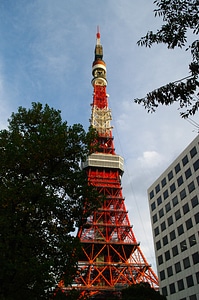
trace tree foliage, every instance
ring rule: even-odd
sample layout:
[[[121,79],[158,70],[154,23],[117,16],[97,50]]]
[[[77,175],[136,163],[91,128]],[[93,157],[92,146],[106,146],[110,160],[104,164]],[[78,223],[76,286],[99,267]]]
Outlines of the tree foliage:
[[[141,99],[135,99],[135,103],[142,104],[146,108],[148,112],[154,112],[159,104],[169,105],[175,102],[179,102],[179,107],[185,111],[181,112],[181,116],[185,118],[196,113],[199,107],[199,81],[198,77],[199,73],[199,40],[195,38],[199,32],[199,0],[156,0],[154,2],[158,8],[154,10],[155,16],[162,17],[163,21],[162,27],[155,33],[150,31],[138,41],[138,45],[143,46],[150,47],[155,43],[162,43],[167,44],[168,48],[173,49],[176,47],[184,48],[190,52],[192,60],[189,65],[189,76],[168,84],[148,93],[147,96]],[[188,44],[188,35],[193,37],[192,41]]]
[[[17,113],[13,113],[9,121],[8,129],[0,130],[0,267],[0,298],[8,300],[15,299],[48,299],[49,291],[59,280],[64,272],[65,284],[69,284],[76,269],[79,241],[71,234],[75,229],[75,225],[80,225],[86,214],[91,212],[98,203],[98,195],[94,189],[88,185],[85,172],[81,170],[80,161],[84,160],[89,150],[89,146],[95,135],[91,130],[87,134],[79,123],[69,127],[66,122],[62,122],[60,111],[54,110],[47,105],[43,106],[39,103],[33,103],[31,109],[19,108]]]
[[[156,291],[147,283],[143,282],[138,284],[132,285],[122,291],[122,299],[129,300],[152,300],[150,299],[157,300],[166,300],[166,297],[162,295],[157,291]]]

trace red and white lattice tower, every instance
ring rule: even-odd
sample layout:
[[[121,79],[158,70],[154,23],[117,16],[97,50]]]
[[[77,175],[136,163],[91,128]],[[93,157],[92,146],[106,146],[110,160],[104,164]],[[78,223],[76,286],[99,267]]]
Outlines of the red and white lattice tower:
[[[74,287],[91,295],[102,295],[106,292],[115,292],[130,285],[142,282],[148,282],[153,288],[158,289],[158,279],[144,256],[134,235],[128,216],[123,197],[121,183],[121,177],[123,173],[123,158],[115,153],[112,133],[111,120],[111,111],[108,106],[108,96],[106,90],[107,83],[106,74],[106,65],[103,59],[103,49],[100,40],[100,34],[98,29],[95,51],[95,58],[92,67],[92,84],[94,89],[93,98],[91,120],[91,124],[96,130],[99,136],[98,141],[100,145],[100,150],[88,156],[87,161],[82,165],[87,173],[89,183],[95,186],[99,192],[105,195],[106,199],[101,207],[88,218],[85,225],[78,230],[78,236],[81,242],[82,248],[82,254],[79,258],[78,267],[78,275],[75,279]]]

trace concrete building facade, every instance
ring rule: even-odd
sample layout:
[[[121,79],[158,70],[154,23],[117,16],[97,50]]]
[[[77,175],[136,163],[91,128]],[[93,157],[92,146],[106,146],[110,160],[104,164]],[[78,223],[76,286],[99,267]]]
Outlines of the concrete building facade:
[[[190,144],[174,161],[150,187],[148,190],[148,195],[150,210],[153,235],[157,266],[160,288],[160,292],[167,297],[168,300],[199,300],[199,134]]]

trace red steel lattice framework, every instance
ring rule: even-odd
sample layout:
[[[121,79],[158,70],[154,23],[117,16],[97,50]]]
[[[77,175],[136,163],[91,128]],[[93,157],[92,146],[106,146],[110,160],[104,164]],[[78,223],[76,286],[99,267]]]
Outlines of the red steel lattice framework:
[[[111,120],[111,112],[108,106],[108,96],[106,92],[107,81],[106,78],[106,65],[103,59],[103,50],[100,41],[100,34],[98,30],[97,37],[97,41],[95,49],[95,58],[92,68],[92,84],[94,89],[91,119],[91,125],[98,131],[100,148],[99,152],[94,153],[89,156],[83,166],[87,173],[88,181],[97,188],[99,192],[105,195],[106,199],[103,204],[103,206],[96,211],[87,219],[86,226],[79,228],[78,235],[80,239],[82,247],[82,254],[79,258],[78,266],[79,271],[74,283],[74,287],[92,295],[99,295],[105,292],[114,292],[133,284],[143,282],[148,282],[153,288],[158,289],[158,281],[157,277],[148,263],[145,258],[134,235],[128,216],[123,197],[121,183],[121,177],[123,173],[123,158],[115,153],[112,133]]]

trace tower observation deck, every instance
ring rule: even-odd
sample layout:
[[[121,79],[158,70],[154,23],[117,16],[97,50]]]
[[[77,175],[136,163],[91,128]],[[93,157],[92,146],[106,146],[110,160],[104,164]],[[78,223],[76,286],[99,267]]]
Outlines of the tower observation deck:
[[[92,77],[93,95],[92,110],[90,122],[92,127],[96,129],[98,136],[99,149],[98,152],[92,153],[83,164],[83,167],[86,171],[89,183],[95,186],[99,192],[106,196],[102,206],[87,218],[85,226],[80,227],[77,234],[81,242],[82,250],[78,263],[78,273],[74,281],[74,287],[83,293],[87,293],[95,298],[103,298],[106,293],[111,293],[113,294],[130,285],[142,282],[148,282],[153,288],[158,289],[158,279],[142,252],[133,232],[125,205],[122,192],[121,179],[123,172],[123,158],[115,153],[111,123],[111,111],[108,106],[108,96],[106,90],[107,85],[106,72],[106,65],[103,59],[103,49],[100,40],[100,34],[98,30],[95,51],[95,57],[92,66]]]

